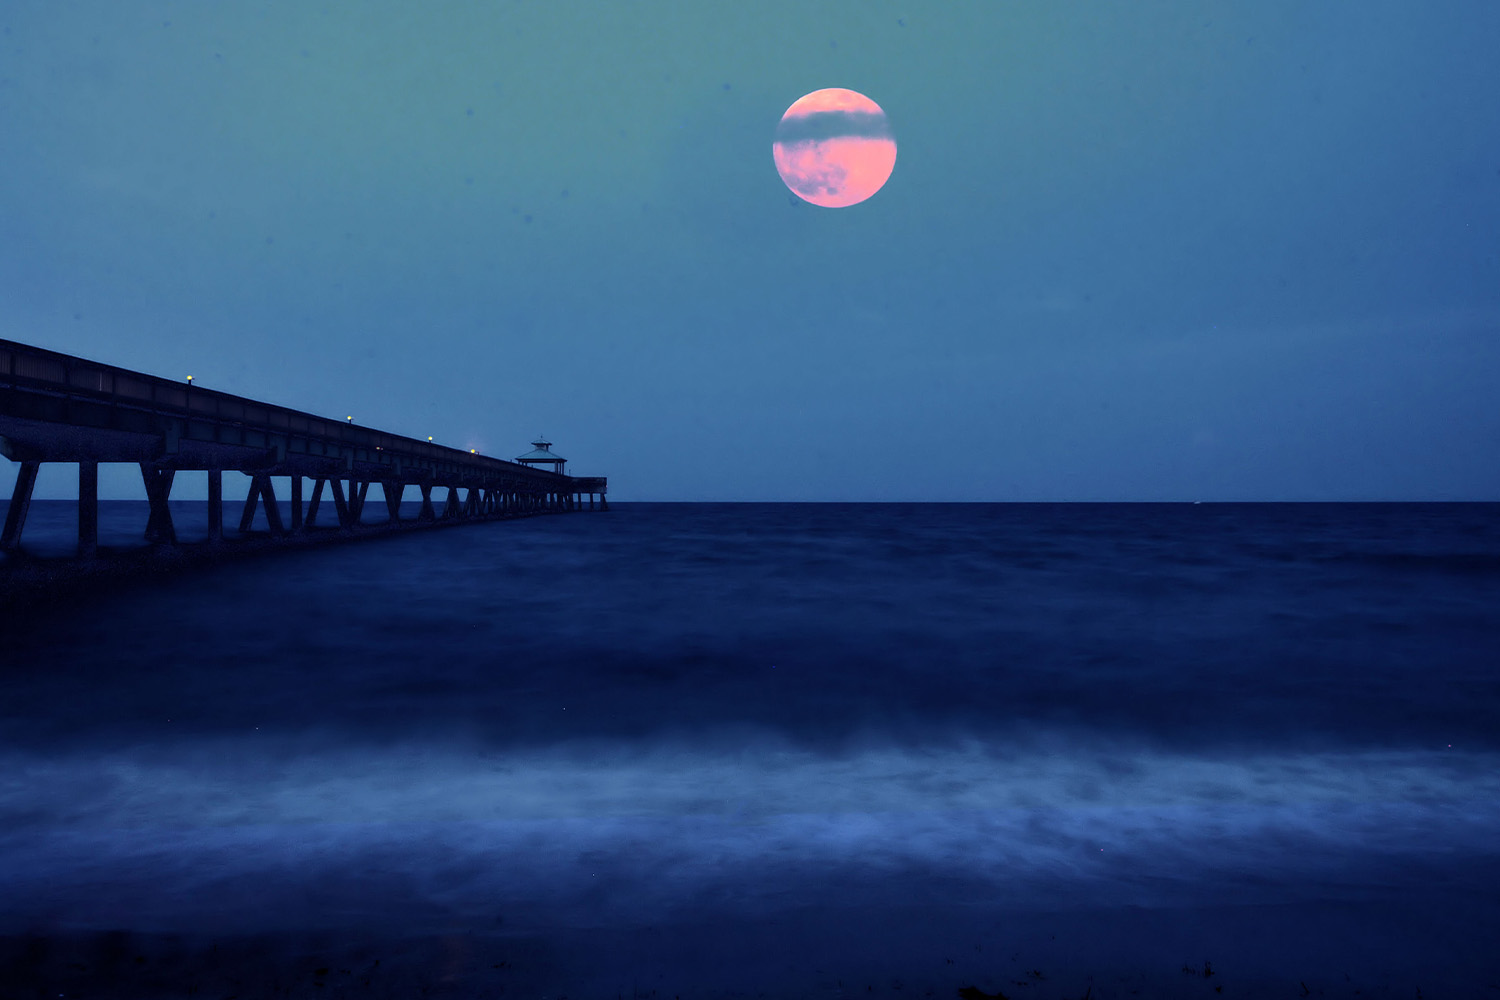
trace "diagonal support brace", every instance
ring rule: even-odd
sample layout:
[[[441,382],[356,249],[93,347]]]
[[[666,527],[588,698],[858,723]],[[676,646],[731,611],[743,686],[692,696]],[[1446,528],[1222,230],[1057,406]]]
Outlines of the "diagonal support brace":
[[[23,461],[17,476],[3,531],[0,535],[0,550],[13,551],[18,547],[21,534],[32,497],[40,463],[36,461]]]

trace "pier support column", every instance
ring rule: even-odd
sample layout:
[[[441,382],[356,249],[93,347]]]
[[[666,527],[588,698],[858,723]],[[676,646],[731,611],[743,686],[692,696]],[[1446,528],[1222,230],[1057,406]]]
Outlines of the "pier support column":
[[[274,492],[272,481],[270,475],[263,475],[262,480],[262,489],[261,493],[269,527],[273,535],[279,535],[284,533],[284,529],[279,508]]]
[[[176,543],[175,529],[171,517],[168,501],[176,470],[170,469],[157,469],[146,463],[141,463],[140,467],[149,505],[149,511],[145,534],[146,541],[156,545],[170,545]]]
[[[281,515],[276,501],[270,475],[263,473],[257,473],[252,476],[252,482],[243,511],[239,529],[242,533],[250,531],[253,522],[257,501],[261,502],[264,508],[270,534],[281,535],[284,531]]]
[[[223,509],[222,504],[222,470],[216,469],[211,469],[207,471],[208,491],[208,542],[219,542],[222,538]]]
[[[23,461],[19,469],[3,531],[0,535],[0,550],[13,551],[18,547],[26,516],[28,512],[40,463],[36,461]]]
[[[441,517],[442,520],[449,520],[459,517],[459,504],[457,487],[450,485],[445,487],[446,496]]]
[[[436,520],[431,498],[431,492],[432,488],[431,484],[420,484],[420,489],[422,500],[422,505],[418,517],[419,522],[432,522]]]
[[[400,514],[399,509],[404,490],[404,484],[398,482],[386,481],[381,484],[387,507],[389,523],[396,524],[400,522]]]
[[[98,482],[98,462],[84,461],[79,463],[78,518],[78,555],[83,558],[91,558],[97,554]]]
[[[303,528],[304,531],[309,531],[314,527],[324,488],[325,480],[321,478],[315,478],[312,495],[309,501]]]
[[[242,533],[249,531],[252,525],[257,502],[259,497],[259,477],[254,477],[242,509],[242,514],[238,530]]]
[[[340,528],[347,529],[352,527],[353,523],[350,516],[350,507],[344,495],[342,480],[332,477],[328,482],[333,497]]]
[[[351,478],[349,484],[348,508],[349,512],[349,526],[356,526],[361,522],[363,508],[367,495],[369,485],[368,481],[361,482]]]
[[[290,488],[291,508],[290,531],[295,533],[301,531],[304,523],[303,508],[303,490],[302,475],[293,474],[291,478]]]

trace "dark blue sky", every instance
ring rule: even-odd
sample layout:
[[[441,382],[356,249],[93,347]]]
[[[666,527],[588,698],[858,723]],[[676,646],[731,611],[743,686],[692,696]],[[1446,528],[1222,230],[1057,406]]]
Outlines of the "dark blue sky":
[[[0,335],[126,366],[510,458],[544,431],[579,474],[607,474],[618,500],[1495,499],[1500,478],[1500,6],[1490,2],[996,3],[853,3],[229,4],[11,1],[0,12]],[[780,113],[800,95],[826,86],[859,89],[886,109],[900,153],[892,180],[868,203],[832,211],[797,202],[779,180],[769,150]],[[140,495],[139,476],[123,469],[103,479],[116,496]],[[44,472],[44,492],[71,496],[71,472]]]

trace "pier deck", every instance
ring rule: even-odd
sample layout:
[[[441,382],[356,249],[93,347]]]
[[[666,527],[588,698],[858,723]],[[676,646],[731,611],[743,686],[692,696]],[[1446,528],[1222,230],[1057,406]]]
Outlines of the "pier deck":
[[[144,539],[169,562],[184,562],[183,549],[211,547],[217,558],[234,547],[370,536],[374,532],[607,507],[607,480],[602,477],[574,477],[213,390],[0,339],[0,453],[20,466],[0,540],[5,568],[24,562],[21,537],[40,465],[49,462],[78,464],[78,562],[97,561],[98,463],[138,464],[150,505]],[[178,473],[201,472],[207,474],[208,536],[204,543],[179,544],[168,501]],[[223,472],[237,470],[252,478],[235,537],[223,536]],[[380,483],[388,516],[378,525],[361,521],[370,484]],[[409,486],[420,492],[421,509],[415,518],[401,518],[400,502]],[[291,505],[290,521],[283,519],[274,483],[283,479]],[[263,511],[268,530],[253,531],[257,510]]]

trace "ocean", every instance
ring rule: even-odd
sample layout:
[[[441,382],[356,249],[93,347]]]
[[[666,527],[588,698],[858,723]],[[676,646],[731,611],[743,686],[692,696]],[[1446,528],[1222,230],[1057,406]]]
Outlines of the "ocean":
[[[1500,997],[1500,504],[615,504],[610,510],[497,522],[255,557],[45,603],[4,620],[0,678],[0,996],[951,997],[1301,996]],[[66,553],[73,541],[71,504],[37,501],[22,544],[39,555]],[[145,503],[105,502],[100,543],[132,545],[145,525]],[[181,536],[203,535],[204,504],[173,503]]]

